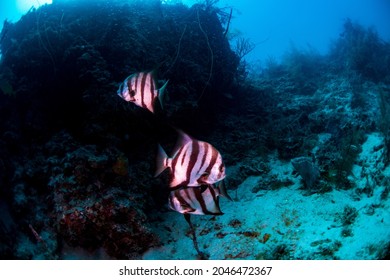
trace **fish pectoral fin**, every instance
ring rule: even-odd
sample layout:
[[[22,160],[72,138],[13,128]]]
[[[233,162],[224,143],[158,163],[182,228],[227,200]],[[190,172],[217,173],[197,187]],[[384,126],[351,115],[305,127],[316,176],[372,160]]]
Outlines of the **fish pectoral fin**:
[[[210,173],[205,172],[203,173],[198,173],[198,177],[201,179],[203,179],[207,178],[210,174]]]
[[[187,213],[191,213],[196,211],[197,210],[193,208],[188,205],[181,205],[182,209],[183,213],[182,211],[183,214]]]

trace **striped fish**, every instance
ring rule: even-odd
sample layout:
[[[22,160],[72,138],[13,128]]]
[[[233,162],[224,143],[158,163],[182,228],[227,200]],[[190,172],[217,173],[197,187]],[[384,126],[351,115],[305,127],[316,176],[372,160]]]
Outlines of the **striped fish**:
[[[225,167],[220,153],[210,144],[206,142],[199,141],[190,137],[182,132],[179,132],[180,135],[179,142],[173,157],[170,159],[160,145],[157,158],[157,170],[154,176],[157,176],[167,168],[169,168],[171,172],[170,188],[184,187],[195,187],[203,185],[212,185],[224,179],[226,175],[225,172]]]
[[[171,209],[180,213],[185,214],[208,215],[222,215],[222,213],[219,204],[219,189],[209,185],[205,185],[198,187],[184,187],[170,192],[168,200],[168,204]]]
[[[141,72],[128,76],[120,86],[117,92],[118,95],[126,101],[135,103],[138,106],[146,109],[154,113],[154,106],[156,99],[159,99],[162,107],[162,102],[164,91],[167,85],[168,81],[159,89],[156,88],[156,81],[155,83],[153,72]]]

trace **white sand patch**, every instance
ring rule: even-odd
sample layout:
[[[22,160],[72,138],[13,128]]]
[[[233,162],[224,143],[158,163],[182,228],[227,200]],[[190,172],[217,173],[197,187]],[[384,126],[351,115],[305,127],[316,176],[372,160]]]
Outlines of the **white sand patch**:
[[[205,216],[191,216],[195,226],[200,249],[208,254],[211,259],[347,259],[378,259],[390,240],[390,205],[389,198],[382,200],[381,195],[384,189],[381,185],[374,189],[371,197],[363,193],[358,199],[354,189],[340,191],[336,190],[323,194],[306,195],[300,188],[301,181],[292,175],[292,164],[270,158],[269,165],[272,171],[266,176],[278,176],[279,180],[292,179],[293,185],[275,190],[253,192],[262,180],[256,176],[250,176],[238,187],[237,194],[233,191],[229,194],[238,201],[231,202],[224,198],[220,199],[221,208],[225,215],[215,217]],[[195,259],[196,255],[188,225],[181,214],[174,212],[162,213],[164,221],[155,224],[164,245],[158,248],[153,248],[144,254],[144,259]],[[380,150],[373,152],[383,139],[377,134],[368,135],[367,142],[363,145],[359,163],[371,166],[378,166]],[[354,168],[356,185],[360,186],[362,166]],[[352,218],[347,215],[346,207],[357,216]]]

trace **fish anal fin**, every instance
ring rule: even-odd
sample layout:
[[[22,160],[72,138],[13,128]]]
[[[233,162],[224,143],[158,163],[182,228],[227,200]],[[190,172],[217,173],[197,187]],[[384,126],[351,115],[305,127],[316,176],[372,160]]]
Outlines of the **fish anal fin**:
[[[224,197],[232,201],[234,200],[229,196],[229,194],[227,192],[225,185],[224,180],[223,180],[219,182],[217,188],[219,190],[219,194]]]

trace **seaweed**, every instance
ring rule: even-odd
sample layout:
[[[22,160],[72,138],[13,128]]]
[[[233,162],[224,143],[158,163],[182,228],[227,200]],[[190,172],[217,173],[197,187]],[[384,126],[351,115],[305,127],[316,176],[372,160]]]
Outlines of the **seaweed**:
[[[380,38],[376,30],[372,27],[366,28],[348,18],[344,21],[343,30],[338,39],[334,43],[330,52],[330,58],[334,66],[336,71],[353,71],[372,81],[378,82],[388,77],[390,73],[389,63],[390,45]]]

